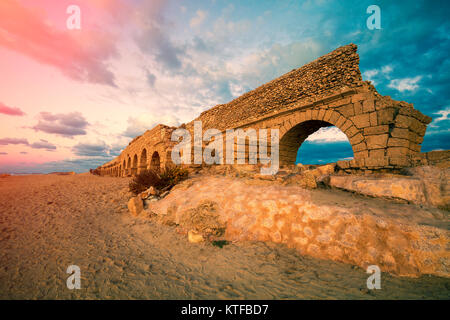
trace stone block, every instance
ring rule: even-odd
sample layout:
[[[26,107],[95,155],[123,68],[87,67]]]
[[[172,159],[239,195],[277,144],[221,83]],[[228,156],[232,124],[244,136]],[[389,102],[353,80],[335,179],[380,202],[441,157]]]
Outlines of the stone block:
[[[375,103],[373,99],[363,100],[363,106],[362,106],[364,114],[365,113],[375,111]]]
[[[380,158],[385,156],[385,149],[377,149],[373,150],[369,150],[369,158]]]
[[[352,136],[349,140],[352,146],[353,145],[357,144],[363,141],[364,139],[363,135],[360,133],[355,134],[353,137]]]
[[[433,161],[437,161],[441,160],[448,159],[450,158],[450,150],[444,150],[442,151],[431,151],[426,153],[426,156],[428,160]]]
[[[329,120],[330,123],[335,124],[340,116],[341,115],[337,112],[333,112]]]
[[[356,127],[352,125],[352,126],[349,127],[345,132],[348,138],[354,137],[353,136],[359,132],[359,131]]]
[[[312,111],[313,110],[310,109],[306,110],[305,115],[305,120],[307,121],[312,119]]]
[[[363,150],[365,151],[354,152],[354,156],[355,160],[360,160],[368,157],[368,150]],[[361,163],[357,163],[358,165]],[[364,165],[359,165],[362,166]]]
[[[373,94],[371,93],[356,93],[358,94],[354,94],[351,98],[352,103],[353,103],[365,100],[372,98],[373,98]]]
[[[388,138],[388,134],[382,134],[380,135],[375,135],[367,136],[366,138],[367,148],[370,149],[374,149],[385,148],[387,145]]]
[[[403,157],[407,156],[410,152],[408,148],[404,147],[389,147],[387,150],[387,156],[390,157]]]
[[[299,117],[299,122],[304,122],[306,118],[306,112],[300,112]]]
[[[337,161],[337,166],[340,168],[345,169],[349,168],[349,161],[341,160],[339,161]]]
[[[410,121],[412,118],[409,117],[404,115],[399,114],[396,118],[396,119],[395,123],[396,127],[403,128],[409,128],[411,122]]]
[[[335,124],[336,127],[341,128],[342,126],[345,122],[346,120],[347,122],[347,118],[346,117],[341,115],[338,119]]]
[[[322,108],[323,109],[320,109],[318,116],[318,120],[323,120],[324,116],[326,112],[326,109]]]
[[[364,128],[364,135],[373,135],[387,133],[389,132],[389,126],[387,125],[378,125],[380,126],[370,127]]]
[[[366,143],[364,142],[363,142],[353,145],[353,151],[356,152],[362,151],[367,149]]]
[[[406,139],[405,139],[390,137],[388,142],[388,146],[391,147],[409,147],[410,141]]]
[[[128,202],[128,209],[133,216],[137,216],[144,210],[143,203],[142,199],[139,197],[132,197]]]
[[[360,114],[351,118],[354,124],[357,128],[361,128],[370,127],[370,121],[369,114]]]
[[[330,108],[334,108],[339,107],[343,105],[350,104],[351,102],[351,97],[345,97],[347,98],[343,98],[332,101],[333,102],[328,103],[328,107]]]
[[[353,125],[352,121],[350,120],[346,120],[342,126],[340,128],[344,133],[349,127]]]
[[[352,104],[349,104],[342,106],[337,109],[341,114],[348,118],[355,115],[353,106]]]
[[[375,197],[382,197],[399,199],[403,199],[415,203],[421,204],[427,202],[426,195],[422,181],[420,179],[407,177],[402,178],[398,177],[392,178],[376,178],[378,179],[353,176],[330,176],[327,182],[330,186],[347,190]]]
[[[377,126],[378,124],[377,116],[377,112],[371,112],[369,115],[370,120],[370,124],[373,128],[373,126]]]
[[[410,162],[407,157],[390,157],[389,160],[389,164],[398,167],[405,167],[410,165]]]
[[[424,138],[423,135],[419,135],[413,132],[409,131],[409,140],[418,144],[421,144],[422,143]]]
[[[354,110],[354,114],[357,115],[362,113],[363,112],[362,109],[362,102],[354,102],[353,104]]]
[[[414,132],[421,136],[422,136],[425,134],[426,130],[426,125],[425,125],[421,122],[418,120],[414,118],[410,118],[410,124],[409,129]]]
[[[317,109],[313,109],[312,112],[311,119],[316,120],[318,119],[319,110]]]
[[[395,127],[397,128],[393,128],[391,132],[391,136],[396,138],[409,139],[410,135],[410,131],[406,128],[401,128]]]
[[[365,160],[365,166],[369,167],[383,167],[389,165],[389,162],[388,157],[382,156],[384,157],[378,157],[372,158],[374,157],[369,157],[366,159]]]
[[[395,109],[393,108],[387,108],[378,111],[378,123],[379,125],[388,124],[394,123]]]

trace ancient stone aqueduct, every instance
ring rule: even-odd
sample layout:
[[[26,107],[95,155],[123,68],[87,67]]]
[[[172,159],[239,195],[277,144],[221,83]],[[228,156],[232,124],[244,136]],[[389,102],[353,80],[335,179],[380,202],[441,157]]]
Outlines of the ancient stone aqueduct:
[[[338,167],[344,170],[392,170],[416,164],[432,163],[438,155],[432,153],[421,153],[421,147],[427,124],[431,123],[431,118],[414,109],[412,104],[396,101],[387,96],[381,96],[370,83],[362,80],[359,68],[359,58],[356,45],[350,44],[337,49],[300,68],[294,70],[241,96],[226,104],[218,105],[202,113],[196,120],[182,126],[192,133],[194,121],[202,120],[203,130],[214,128],[222,131],[239,128],[270,129],[278,128],[280,137],[279,152],[281,165],[294,165],[299,147],[308,136],[320,128],[334,125],[345,133],[353,149],[354,159],[346,161],[338,161]],[[98,168],[100,175],[121,176],[134,175],[144,169],[159,169],[171,164],[171,150],[177,142],[171,142],[171,134],[176,128],[160,124],[132,140],[119,156]]]

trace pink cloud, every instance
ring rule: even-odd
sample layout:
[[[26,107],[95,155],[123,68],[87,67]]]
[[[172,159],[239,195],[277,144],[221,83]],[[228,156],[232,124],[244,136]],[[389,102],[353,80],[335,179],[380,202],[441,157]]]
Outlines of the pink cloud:
[[[115,45],[116,41],[115,36],[103,29],[97,28],[89,28],[88,24],[80,30],[71,30],[60,28],[49,22],[47,12],[41,8],[26,7],[16,0],[0,0],[0,46],[13,50],[29,57],[41,63],[53,66],[59,69],[66,75],[75,80],[101,84],[114,85],[114,75],[108,68],[108,60],[117,54]],[[110,1],[102,1],[108,5]]]
[[[78,135],[85,135],[86,133],[85,129],[89,124],[82,114],[79,112],[74,112],[66,114],[54,114],[47,112],[41,112],[39,115],[39,119],[38,123],[34,126],[32,128],[37,131],[41,131],[47,133],[61,135],[66,137],[70,137]]]
[[[22,116],[26,114],[21,110],[21,109],[7,106],[1,102],[0,103],[0,113],[8,115],[17,116]]]

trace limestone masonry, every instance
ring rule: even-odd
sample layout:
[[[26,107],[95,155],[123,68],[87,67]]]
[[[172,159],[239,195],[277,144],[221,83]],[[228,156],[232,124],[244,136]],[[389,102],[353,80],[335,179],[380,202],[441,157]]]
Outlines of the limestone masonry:
[[[337,49],[300,68],[294,70],[241,96],[226,104],[221,104],[201,113],[198,118],[183,126],[193,134],[193,121],[202,120],[203,130],[214,128],[224,132],[228,129],[280,129],[280,165],[290,165],[295,163],[298,149],[307,137],[322,127],[336,126],[346,134],[353,149],[354,159],[347,161],[338,161],[339,168],[346,170],[367,170],[394,169],[421,164],[433,164],[450,157],[449,151],[421,153],[421,145],[427,126],[432,119],[413,108],[412,104],[401,101],[396,101],[387,96],[381,96],[370,83],[362,80],[359,68],[359,58],[356,45],[350,44]],[[101,175],[124,176],[133,175],[144,169],[165,167],[172,164],[171,151],[177,142],[171,142],[171,133],[177,128],[160,125],[133,139],[118,157],[98,168]]]

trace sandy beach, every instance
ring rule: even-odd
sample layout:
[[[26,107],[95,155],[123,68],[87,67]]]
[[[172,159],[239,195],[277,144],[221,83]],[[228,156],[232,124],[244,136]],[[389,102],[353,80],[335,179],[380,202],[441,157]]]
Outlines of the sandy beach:
[[[126,208],[129,179],[78,174],[73,176],[39,175],[4,177],[0,182],[0,299],[262,299],[449,299],[450,279],[431,276],[423,276],[419,278],[398,277],[382,273],[382,290],[367,290],[366,285],[367,274],[363,269],[346,264],[323,260],[301,255],[296,251],[283,245],[266,242],[235,242],[222,248],[215,247],[208,243],[192,244],[173,227],[162,225],[148,219],[130,216]],[[78,265],[81,270],[81,290],[69,290],[66,286],[68,265]]]

